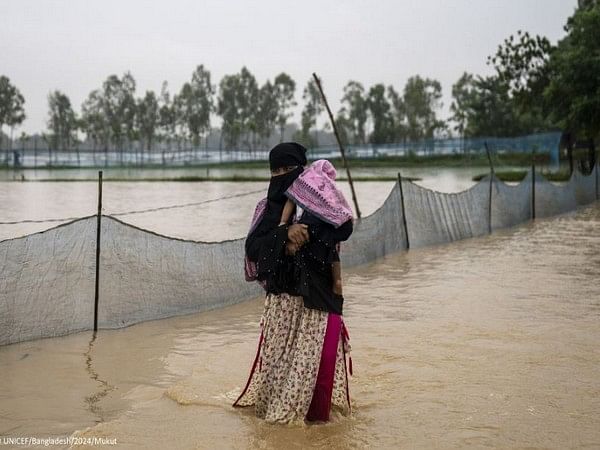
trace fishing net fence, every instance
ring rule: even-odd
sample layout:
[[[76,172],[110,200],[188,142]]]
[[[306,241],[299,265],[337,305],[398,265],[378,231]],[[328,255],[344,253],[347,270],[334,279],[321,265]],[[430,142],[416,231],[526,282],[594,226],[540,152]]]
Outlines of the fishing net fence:
[[[101,214],[77,218],[44,231],[21,237],[0,241],[0,345],[93,329],[95,322],[98,328],[110,329],[131,325],[142,321],[208,310],[233,304],[261,295],[259,284],[245,282],[243,270],[244,238],[212,243],[169,237],[128,224],[114,215]],[[353,235],[342,246],[341,258],[344,267],[360,265],[397,251],[444,243],[482,235],[536,218],[561,214],[598,200],[598,162],[588,176],[574,169],[568,182],[552,183],[531,168],[523,180],[513,185],[504,182],[491,172],[468,189],[457,193],[443,193],[422,187],[399,176],[382,206],[370,215],[356,220]],[[97,242],[98,224],[101,238]],[[96,267],[100,276],[96,280]]]

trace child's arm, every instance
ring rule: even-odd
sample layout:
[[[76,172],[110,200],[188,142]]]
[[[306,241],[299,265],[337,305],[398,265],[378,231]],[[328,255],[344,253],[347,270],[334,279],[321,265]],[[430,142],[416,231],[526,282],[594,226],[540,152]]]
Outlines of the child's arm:
[[[279,225],[286,224],[287,224],[291,217],[294,212],[296,205],[288,198],[284,206],[281,219]]]

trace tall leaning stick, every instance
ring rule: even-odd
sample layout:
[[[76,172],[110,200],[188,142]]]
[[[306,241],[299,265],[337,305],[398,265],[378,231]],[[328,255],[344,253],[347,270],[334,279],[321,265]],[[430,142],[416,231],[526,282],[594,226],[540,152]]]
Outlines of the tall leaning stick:
[[[351,175],[349,166],[345,157],[345,151],[338,132],[335,121],[322,88],[320,81],[316,74],[317,73],[313,73],[314,80],[319,90],[321,97],[326,108],[329,116],[340,151],[344,167],[347,175],[351,190],[353,200],[357,215],[358,218],[361,218],[361,213],[358,204],[353,182]]]

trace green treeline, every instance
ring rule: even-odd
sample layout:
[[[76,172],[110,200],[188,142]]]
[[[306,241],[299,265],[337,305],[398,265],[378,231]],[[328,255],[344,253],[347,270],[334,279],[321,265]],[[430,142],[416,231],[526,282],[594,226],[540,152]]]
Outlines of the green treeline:
[[[378,144],[419,140],[437,137],[511,136],[553,129],[562,129],[570,139],[597,141],[600,133],[600,2],[584,0],[565,25],[566,36],[554,46],[545,38],[520,31],[504,40],[487,60],[496,73],[486,77],[465,73],[452,86],[451,116],[446,121],[439,118],[443,90],[439,81],[417,75],[410,77],[399,91],[393,85],[376,84],[367,88],[357,81],[349,81],[344,88],[336,122],[346,144]],[[150,90],[138,97],[135,78],[128,72],[121,76],[111,75],[87,97],[77,113],[66,94],[57,90],[48,95],[47,129],[42,135],[48,146],[57,149],[73,148],[83,141],[97,150],[130,148],[134,143],[142,151],[151,151],[158,143],[169,148],[185,143],[200,147],[211,131],[211,117],[220,117],[220,147],[252,150],[264,148],[268,140],[276,136],[281,141],[288,126],[295,125],[296,132],[292,137],[310,147],[318,145],[317,119],[325,112],[312,78],[303,87],[301,93],[303,105],[299,125],[289,123],[296,105],[297,84],[288,74],[282,73],[260,85],[252,73],[244,66],[239,73],[227,74],[215,85],[208,69],[200,64],[177,92],[171,92],[165,80],[159,93]],[[25,120],[24,97],[6,76],[0,76],[0,149],[4,126],[12,131]]]

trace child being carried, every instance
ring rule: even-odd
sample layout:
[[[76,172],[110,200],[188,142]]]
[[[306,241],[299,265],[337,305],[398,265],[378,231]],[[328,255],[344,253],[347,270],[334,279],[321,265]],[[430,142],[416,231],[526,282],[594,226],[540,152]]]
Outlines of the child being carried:
[[[332,279],[331,291],[334,305],[338,306],[341,314],[342,290],[341,267],[339,257],[340,242],[347,240],[352,232],[352,211],[344,196],[335,184],[336,170],[328,160],[317,160],[297,178],[285,193],[288,198],[283,211],[280,224],[288,224],[297,207],[301,209],[299,223],[309,224],[309,241],[300,248],[295,247],[292,243],[288,244],[292,249],[292,253],[299,253],[300,277],[303,281],[305,291],[309,297],[328,297],[324,290],[317,285],[326,279]],[[330,276],[323,277],[322,270],[313,270],[317,267],[323,269],[330,265]],[[319,302],[316,298],[312,300]]]

